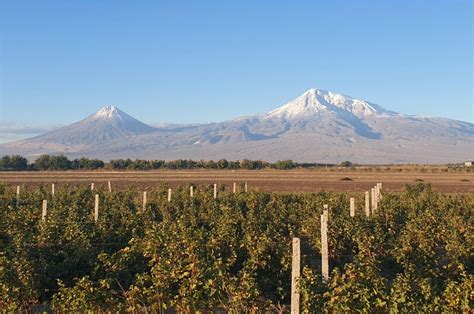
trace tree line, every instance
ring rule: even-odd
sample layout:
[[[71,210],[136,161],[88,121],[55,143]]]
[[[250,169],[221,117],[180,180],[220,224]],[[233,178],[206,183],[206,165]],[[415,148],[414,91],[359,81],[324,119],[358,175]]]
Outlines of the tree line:
[[[336,164],[306,163],[298,163],[291,160],[280,160],[274,163],[258,160],[251,160],[247,159],[234,161],[223,159],[217,161],[211,160],[206,161],[202,160],[198,161],[183,159],[168,161],[162,160],[118,159],[107,162],[97,159],[91,159],[83,157],[71,160],[62,155],[57,156],[53,156],[45,154],[38,157],[35,161],[31,163],[24,157],[18,155],[8,156],[3,156],[0,160],[0,171],[25,171],[58,170],[95,170],[99,169],[116,170],[143,170],[166,169],[245,169],[249,170],[268,169],[279,169],[284,170],[298,168],[310,168],[332,166]],[[346,161],[338,165],[348,167],[352,165],[350,162]]]

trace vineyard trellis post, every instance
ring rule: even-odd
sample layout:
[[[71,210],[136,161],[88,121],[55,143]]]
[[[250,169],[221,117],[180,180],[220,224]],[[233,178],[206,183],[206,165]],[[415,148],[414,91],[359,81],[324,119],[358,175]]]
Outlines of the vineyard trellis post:
[[[145,190],[143,193],[143,204],[142,211],[144,212],[146,211],[147,197],[147,193]]]
[[[55,185],[53,182],[51,186],[51,191],[53,197],[55,194]]]
[[[381,198],[382,198],[381,193],[382,183],[377,183],[376,189],[377,193],[377,195],[376,200],[377,198],[377,203],[380,202]]]
[[[291,291],[291,314],[299,314],[300,304],[300,296],[298,286],[298,281],[300,277],[300,239],[296,237],[292,239],[292,268]]]
[[[19,207],[20,199],[20,186],[17,186],[16,189],[16,205],[17,209]]]
[[[193,197],[194,195],[194,188],[192,184],[190,187],[190,197]]]
[[[377,210],[378,208],[378,200],[379,202],[378,195],[379,191],[378,190],[378,185],[374,186],[374,196],[375,200],[374,205],[374,210]]]
[[[370,200],[369,191],[366,191],[365,194],[365,213],[368,218],[370,215]]]
[[[96,222],[98,221],[99,209],[99,196],[97,193],[95,196],[94,216],[94,221]]]
[[[217,197],[217,184],[214,184],[213,188],[214,186],[214,196],[213,194],[215,200]]]
[[[112,191],[111,181],[109,179],[108,184],[108,190],[110,194]]]
[[[324,283],[328,282],[329,278],[329,272],[328,249],[328,239],[327,235],[328,225],[327,227],[328,221],[328,205],[326,204],[324,205],[323,206],[323,213],[321,216],[321,253],[322,279]]]
[[[42,212],[41,219],[44,221],[46,219],[47,213],[47,200],[43,200],[42,205]]]
[[[236,191],[236,182],[234,182],[233,185],[233,192],[235,195]]]
[[[248,186],[247,182],[245,182],[244,189],[245,192],[248,192]]]
[[[355,215],[355,201],[354,197],[351,197],[350,200],[350,217],[354,217]]]
[[[376,208],[375,201],[375,189],[373,188],[371,188],[371,206],[372,214],[374,214]]]
[[[91,191],[95,190],[94,189],[94,183],[91,183]]]
[[[172,190],[170,187],[168,190],[168,202],[171,202]]]

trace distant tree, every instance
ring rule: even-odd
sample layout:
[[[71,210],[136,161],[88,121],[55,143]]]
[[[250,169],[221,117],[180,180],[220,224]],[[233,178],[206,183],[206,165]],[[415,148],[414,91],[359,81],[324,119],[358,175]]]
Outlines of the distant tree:
[[[72,162],[66,157],[62,155],[56,156],[45,155],[41,155],[40,157],[36,159],[34,164],[34,168],[38,170],[64,170],[73,169],[73,165],[74,163]]]
[[[37,158],[34,163],[34,168],[38,170],[48,170],[50,166],[50,156],[46,154],[44,154]]]
[[[188,163],[188,169],[192,169],[197,168],[197,166],[198,162],[193,160],[189,160]]]
[[[291,160],[280,160],[275,163],[275,168],[278,169],[284,170],[287,169],[291,169],[295,168],[295,165],[293,161]]]
[[[90,159],[83,157],[79,159],[75,159],[71,161],[71,169],[78,170],[86,169],[87,170],[93,170],[102,168],[105,166],[104,162],[98,159]]]
[[[196,167],[197,168],[202,168],[200,169],[206,168],[207,163],[202,158],[201,160],[197,162]]]
[[[128,159],[119,159],[115,160],[111,160],[108,164],[108,168],[113,169],[122,170],[126,169],[133,163],[132,160]]]
[[[186,160],[178,159],[180,160],[175,160],[166,162],[165,167],[169,169],[187,169],[189,165],[188,161]]]
[[[253,166],[252,161],[248,160],[249,159],[245,159],[240,162],[240,165],[243,170],[244,169],[254,169],[252,168]]]
[[[155,160],[151,162],[151,168],[154,169],[158,169],[162,168],[165,164],[165,161],[161,160]]]
[[[71,169],[71,167],[72,165],[70,160],[66,157],[62,155],[58,156],[50,156],[49,161],[50,164],[48,170],[66,170]]]
[[[250,170],[261,169],[266,168],[270,166],[271,165],[267,162],[260,160],[248,160],[246,164],[246,169],[252,169]]]
[[[21,156],[17,155],[12,155],[14,156],[3,156],[0,160],[0,170],[11,170],[20,171],[27,170],[28,168],[28,164],[27,159]]]
[[[229,161],[228,164],[228,168],[231,169],[239,169],[240,167],[240,162],[238,161]]]
[[[220,169],[224,169],[228,168],[229,164],[227,160],[226,159],[222,159],[217,162],[217,167]]]
[[[104,168],[105,164],[102,160],[96,159],[92,159],[90,160],[89,161],[89,165],[88,169],[93,170],[97,169],[101,169]]]
[[[211,160],[207,162],[206,167],[206,168],[213,169],[217,169],[217,163],[215,161]]]

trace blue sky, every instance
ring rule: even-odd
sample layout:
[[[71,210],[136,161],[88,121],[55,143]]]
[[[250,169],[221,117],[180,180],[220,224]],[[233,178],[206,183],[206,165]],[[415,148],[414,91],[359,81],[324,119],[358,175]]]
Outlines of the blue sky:
[[[473,122],[473,3],[467,0],[437,1],[174,1],[46,1],[0,1],[0,120],[5,130],[8,123],[20,129],[25,126],[34,129],[77,121],[96,111],[103,105],[112,104],[146,122],[176,122],[180,123],[220,121],[243,115],[268,111],[281,105],[313,87],[330,90],[374,102],[388,109],[404,113],[447,117]]]

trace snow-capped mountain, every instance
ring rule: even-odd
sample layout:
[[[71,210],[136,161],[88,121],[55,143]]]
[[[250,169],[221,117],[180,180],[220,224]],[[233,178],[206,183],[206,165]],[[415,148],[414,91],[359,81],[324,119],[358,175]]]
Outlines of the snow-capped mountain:
[[[330,112],[348,114],[350,113],[359,118],[376,115],[396,115],[397,113],[389,111],[377,105],[365,101],[352,98],[351,97],[319,89],[310,89],[300,96],[286,104],[261,116],[264,118],[268,119],[275,118],[284,118],[291,119],[311,116],[312,115],[323,115]]]
[[[154,133],[156,129],[145,124],[125,113],[114,106],[103,106],[99,111],[83,120],[78,122],[52,131],[32,138],[4,145],[8,147],[13,145],[14,149],[21,152],[26,151],[28,155],[46,153],[78,153],[85,149],[89,149],[92,147],[99,147],[117,139],[124,140],[140,135]]]
[[[282,159],[291,159],[302,162],[339,162],[345,160],[362,163],[437,163],[458,162],[472,158],[474,154],[474,124],[450,119],[409,116],[391,111],[370,102],[319,89],[310,89],[297,98],[270,112],[217,123],[197,125],[165,125],[155,128],[141,122],[112,106],[107,106],[82,121],[33,138],[11,143],[0,145],[0,155],[12,153],[33,156],[43,153],[63,153],[72,157],[86,156],[105,159],[122,158],[167,159],[261,159],[271,161]]]

